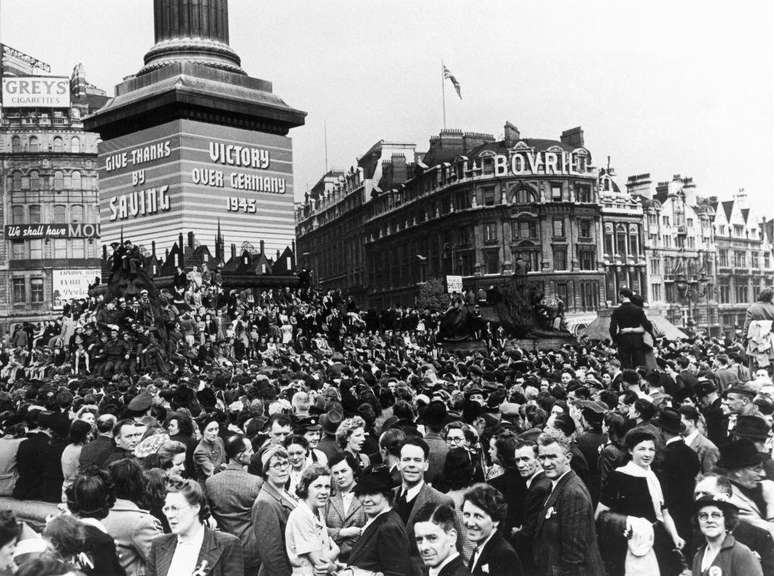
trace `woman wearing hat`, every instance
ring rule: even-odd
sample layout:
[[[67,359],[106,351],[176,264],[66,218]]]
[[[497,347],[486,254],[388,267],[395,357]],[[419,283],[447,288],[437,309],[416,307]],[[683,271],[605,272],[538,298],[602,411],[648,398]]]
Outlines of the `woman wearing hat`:
[[[706,542],[695,554],[692,565],[692,576],[763,576],[760,561],[748,547],[734,539],[731,533],[738,523],[738,510],[735,505],[716,496],[703,496],[697,500],[695,505],[698,527]]]
[[[380,573],[386,576],[406,576],[409,572],[410,543],[406,529],[399,515],[391,507],[393,491],[390,475],[386,468],[379,468],[363,475],[353,491],[360,500],[366,513],[367,521],[362,533],[352,549],[349,559],[349,567],[338,572],[339,576],[361,576]]]

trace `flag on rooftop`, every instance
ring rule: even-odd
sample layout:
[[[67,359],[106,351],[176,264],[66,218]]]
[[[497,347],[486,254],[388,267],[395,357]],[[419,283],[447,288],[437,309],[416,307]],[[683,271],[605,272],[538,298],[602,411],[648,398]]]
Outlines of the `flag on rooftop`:
[[[462,99],[461,92],[461,85],[459,82],[449,69],[443,64],[443,72],[444,78],[449,79],[453,85],[459,98]]]

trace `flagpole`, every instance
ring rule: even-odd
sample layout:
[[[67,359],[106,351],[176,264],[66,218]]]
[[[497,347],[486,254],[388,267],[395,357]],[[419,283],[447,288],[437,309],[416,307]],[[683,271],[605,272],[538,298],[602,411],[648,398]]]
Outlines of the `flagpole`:
[[[443,114],[443,129],[446,130],[446,113],[445,90],[445,82],[444,65],[442,60],[441,78],[442,82],[442,92]]]

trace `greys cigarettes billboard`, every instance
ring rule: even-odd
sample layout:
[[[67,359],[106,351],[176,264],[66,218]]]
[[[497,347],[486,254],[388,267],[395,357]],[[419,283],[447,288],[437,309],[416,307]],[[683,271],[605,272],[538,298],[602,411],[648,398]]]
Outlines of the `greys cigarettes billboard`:
[[[70,85],[69,78],[65,77],[33,76],[3,77],[2,86],[2,107],[7,108],[70,108]]]

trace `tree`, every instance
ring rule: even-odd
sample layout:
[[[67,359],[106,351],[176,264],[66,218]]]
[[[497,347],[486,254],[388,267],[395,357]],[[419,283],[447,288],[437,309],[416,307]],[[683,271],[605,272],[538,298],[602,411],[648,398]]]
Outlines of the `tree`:
[[[450,303],[449,295],[446,292],[444,280],[440,278],[431,278],[421,285],[416,301],[416,307],[420,309],[428,308],[432,311],[443,311],[447,309]]]

